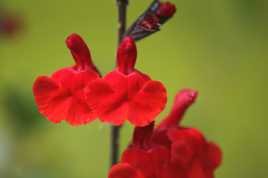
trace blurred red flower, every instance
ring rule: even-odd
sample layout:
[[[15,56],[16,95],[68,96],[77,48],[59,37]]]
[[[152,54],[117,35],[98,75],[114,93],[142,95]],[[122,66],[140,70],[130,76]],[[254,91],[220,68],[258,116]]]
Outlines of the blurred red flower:
[[[53,73],[51,77],[45,76],[41,76],[37,78],[34,84],[33,89],[35,100],[37,104],[39,111],[51,121],[55,123],[62,122],[60,121],[65,120],[73,125],[85,124],[95,119],[97,116],[93,110],[87,104],[85,100],[84,89],[89,83],[96,79],[100,77],[100,76],[96,68],[92,62],[90,52],[87,46],[80,36],[76,34],[72,34],[67,38],[66,43],[71,52],[76,64],[73,66],[64,68],[57,71]]]
[[[167,100],[165,87],[158,81],[151,80],[150,77],[135,69],[136,58],[137,56],[137,51],[135,43],[133,39],[129,37],[125,37],[118,49],[117,56],[117,68],[102,79],[96,80],[89,85],[87,89],[87,100],[90,106],[95,109],[102,121],[109,122],[115,125],[121,125],[127,120],[136,126],[145,126],[152,122],[155,118],[164,108]]]
[[[21,16],[18,16],[20,15],[9,11],[5,9],[0,8],[0,35],[3,36],[8,37],[12,37],[18,32],[22,29],[23,25],[24,25]]]
[[[120,163],[112,167],[109,173],[109,178],[180,178],[178,177],[187,178],[213,178],[215,169],[220,165],[222,157],[220,148],[215,144],[206,140],[202,133],[196,129],[183,127],[178,125],[187,108],[194,102],[197,96],[197,92],[188,89],[180,92],[177,94],[172,110],[159,126],[154,129],[154,122],[145,127],[136,127],[134,133],[132,142],[123,154]]]

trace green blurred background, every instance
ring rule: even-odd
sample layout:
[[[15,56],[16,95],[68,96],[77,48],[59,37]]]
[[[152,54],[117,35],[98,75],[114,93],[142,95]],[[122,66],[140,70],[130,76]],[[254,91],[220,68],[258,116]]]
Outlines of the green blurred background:
[[[169,102],[166,110],[160,117],[164,116],[169,109],[173,97],[178,90],[187,87],[197,89],[200,93],[198,101],[187,114],[183,123],[188,126],[196,127],[203,131],[207,137],[220,145],[224,153],[224,163],[216,173],[218,178],[266,178],[268,174],[268,150],[267,113],[268,41],[268,0],[172,0],[177,6],[178,11],[174,18],[163,27],[162,31],[138,43],[138,68],[149,74],[155,79],[163,81],[168,90]],[[117,35],[117,11],[114,0],[97,1],[91,0],[47,0],[43,1],[29,0],[7,0],[2,2],[6,8],[18,12],[24,20],[24,30],[14,39],[0,39],[0,178],[106,178],[109,162],[109,126],[98,121],[79,127],[72,127],[64,123],[56,125],[50,123],[39,115],[35,106],[31,90],[34,79],[40,74],[50,74],[57,69],[73,64],[71,56],[64,43],[65,38],[72,32],[80,33],[90,46],[94,60],[103,73],[110,71],[114,66]],[[148,0],[130,0],[128,21],[132,22],[147,6],[152,1]],[[125,148],[130,138],[132,129],[128,123],[122,130],[121,149]]]

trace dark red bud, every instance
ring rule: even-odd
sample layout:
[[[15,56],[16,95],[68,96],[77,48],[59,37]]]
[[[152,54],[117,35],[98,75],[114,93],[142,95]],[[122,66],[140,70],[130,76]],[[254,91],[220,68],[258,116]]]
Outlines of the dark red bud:
[[[89,49],[88,47],[81,37],[77,34],[71,34],[71,35],[67,37],[66,42],[67,47],[70,49],[72,55],[75,60],[77,67],[81,68],[82,69],[90,68],[96,71],[96,68],[92,61]]]
[[[169,17],[173,16],[176,11],[176,6],[173,4],[169,2],[162,2],[164,3],[160,3],[159,7],[156,14],[158,15],[156,16],[163,17]]]
[[[117,54],[117,62],[118,70],[123,73],[127,75],[132,72],[134,71],[135,63],[136,63],[137,53],[137,49],[134,40],[130,37],[125,37],[122,41],[118,49]]]

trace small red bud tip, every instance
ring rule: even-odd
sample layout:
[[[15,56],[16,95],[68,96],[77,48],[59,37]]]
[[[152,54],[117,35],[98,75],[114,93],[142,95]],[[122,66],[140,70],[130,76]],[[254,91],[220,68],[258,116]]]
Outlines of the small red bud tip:
[[[134,71],[135,63],[136,63],[137,53],[137,49],[134,40],[130,37],[125,37],[121,43],[118,49],[117,54],[117,63],[119,71],[127,75],[132,72]]]
[[[67,47],[69,48],[72,54],[74,59],[75,59],[77,66],[77,67],[86,68],[90,67],[94,69],[95,67],[93,63],[92,62],[90,52],[88,47],[81,37],[77,34],[71,34],[71,35],[67,37],[66,42]]]
[[[173,110],[176,110],[184,108],[187,109],[190,105],[194,103],[198,95],[198,92],[191,89],[185,89],[181,91],[176,95],[173,107]]]
[[[173,103],[172,109],[170,113],[166,119],[160,124],[160,127],[167,127],[176,125],[181,121],[184,114],[187,110],[195,101],[198,95],[198,92],[191,89],[185,89],[179,92],[178,92],[175,98],[174,105]]]
[[[156,14],[158,15],[156,16],[163,17],[169,17],[173,16],[176,11],[176,6],[173,4],[169,2],[162,2],[164,3],[160,3],[160,5],[158,9]]]

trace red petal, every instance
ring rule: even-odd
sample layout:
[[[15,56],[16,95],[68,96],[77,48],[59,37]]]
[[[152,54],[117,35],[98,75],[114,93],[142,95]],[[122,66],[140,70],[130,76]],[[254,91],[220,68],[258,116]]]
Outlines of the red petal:
[[[129,121],[133,124],[137,126],[143,126],[147,125],[154,120],[159,113],[163,110],[166,104],[167,100],[166,91],[164,87],[160,82],[156,81],[148,81],[130,103],[129,113]]]
[[[152,161],[151,164],[153,165],[155,172],[156,176],[157,175],[159,174],[161,169],[165,168],[165,166],[170,160],[170,152],[166,147],[162,146],[154,146],[150,151],[149,149],[149,154],[150,152],[152,159],[151,157]]]
[[[138,71],[136,71],[127,76],[127,86],[128,92],[127,90],[129,100],[130,100],[137,95],[139,91],[143,88],[146,83],[146,82],[150,81],[150,80],[149,76],[146,75]]]
[[[35,81],[33,86],[33,90],[34,94],[37,99],[47,99],[53,95],[53,93],[59,89],[59,87],[56,82],[53,81],[53,80],[46,76],[39,76]]]
[[[70,99],[65,93],[63,93],[55,81],[48,77],[40,77],[36,79],[36,80],[33,87],[33,91],[35,96],[35,100],[38,106],[40,113],[41,113],[48,117],[49,120],[55,123],[57,123],[65,119],[70,105],[71,100]]]
[[[118,164],[113,166],[109,172],[108,178],[145,178],[141,173],[130,165],[126,163],[120,163]]]
[[[202,165],[199,161],[195,160],[197,161],[194,161],[191,168],[189,169],[188,174],[188,178],[207,178],[206,174],[203,168],[202,169]]]
[[[124,100],[120,99],[121,95],[115,92],[113,88],[105,81],[101,79],[93,82],[88,86],[87,91],[87,97],[88,103],[97,113],[102,121],[110,122],[116,125],[120,125],[124,122],[127,117],[127,106],[124,102]]]
[[[52,74],[51,78],[59,84],[60,86],[65,88],[68,89],[73,87],[72,82],[70,82],[74,76],[76,72],[76,71],[69,67],[65,67],[67,68],[63,68],[57,71]]]
[[[222,160],[222,154],[221,150],[218,145],[217,145],[214,143],[208,143],[208,159],[210,160],[213,171],[215,169],[221,164]]]
[[[190,145],[184,140],[179,140],[173,143],[172,142],[171,149],[171,156],[172,162],[177,163],[182,166],[185,167],[187,167],[193,158],[193,157],[195,153],[195,148],[192,147],[192,145]]]
[[[150,177],[154,175],[154,168],[152,163],[151,154],[141,149],[132,148],[128,148],[127,151],[126,149],[122,155],[121,161],[129,164],[135,168],[141,171],[146,177]]]
[[[159,174],[157,177],[158,178],[189,178],[186,175],[186,174],[185,170],[177,165],[173,164],[166,164],[163,169],[160,169]]]
[[[71,125],[79,125],[88,123],[94,120],[97,116],[95,112],[89,107],[85,101],[85,99],[81,95],[83,94],[81,90],[79,93],[78,91],[75,97],[74,95],[70,109],[68,115],[66,119]]]
[[[80,90],[86,87],[89,83],[98,78],[99,78],[99,75],[95,72],[91,70],[76,71],[75,69],[68,67],[67,68],[63,68],[59,70],[52,74],[52,78],[60,84],[63,88],[72,90],[73,91]]]
[[[95,80],[99,78],[98,74],[92,71],[88,70],[84,71],[82,71],[77,73],[68,79],[69,81],[69,86],[72,91],[77,92],[75,91],[81,90],[85,88],[87,88],[85,87],[89,85],[88,84]]]
[[[202,148],[202,147],[206,145],[206,141],[201,132],[200,133],[197,129],[191,128],[175,128],[173,129],[169,129],[168,134],[169,139],[173,142],[175,142],[181,140],[185,141],[186,142],[190,145],[197,150]]]

